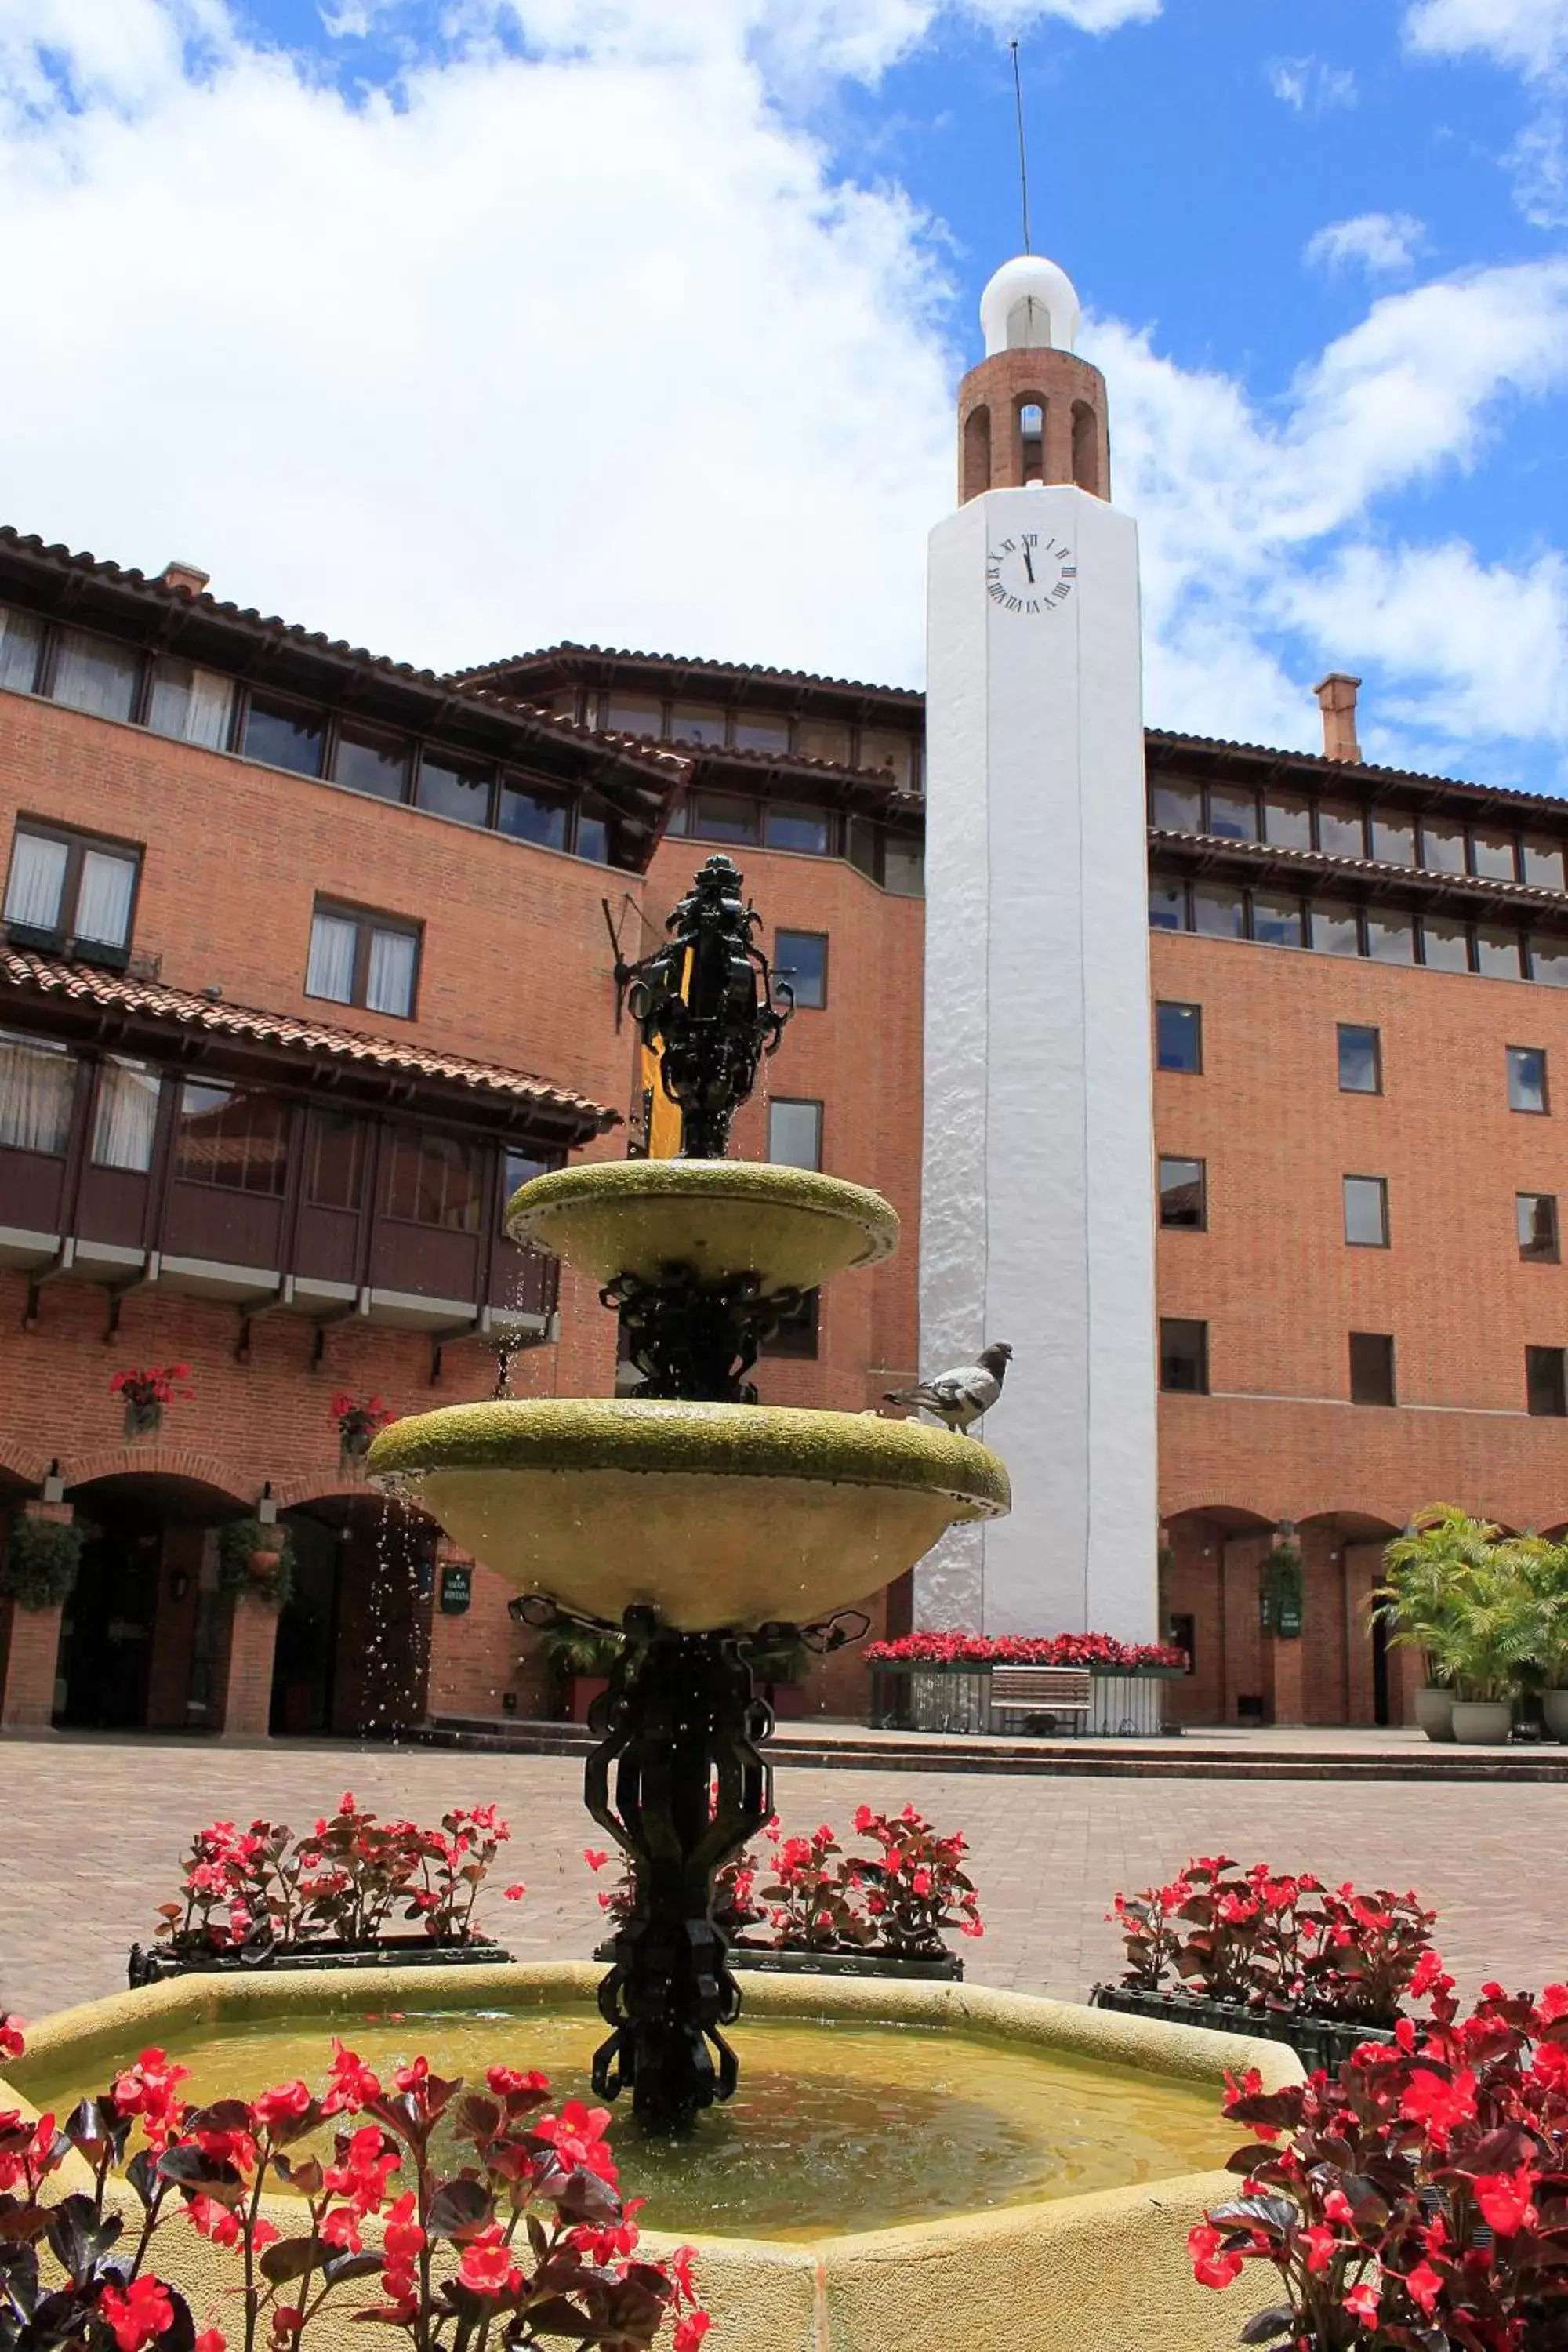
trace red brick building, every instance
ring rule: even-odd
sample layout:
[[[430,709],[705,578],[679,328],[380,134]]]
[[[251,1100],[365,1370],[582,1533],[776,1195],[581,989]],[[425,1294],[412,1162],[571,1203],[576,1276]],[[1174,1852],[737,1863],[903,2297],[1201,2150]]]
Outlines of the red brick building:
[[[365,1491],[330,1414],[340,1392],[403,1412],[492,1391],[504,1339],[516,1393],[605,1392],[615,1381],[615,1328],[588,1286],[504,1239],[504,1198],[532,1165],[637,1148],[645,1113],[632,1031],[616,1026],[615,957],[641,954],[710,844],[737,857],[801,1007],[735,1137],[742,1154],[805,1160],[883,1191],[906,1223],[900,1256],[836,1285],[763,1363],[765,1397],[858,1411],[915,1370],[921,1070],[921,698],[909,690],[568,646],[444,678],[220,602],[183,566],[156,580],[2,532],[0,551],[0,1511],[73,1512],[89,1537],[63,1624],[0,1604],[7,1722],[360,1733],[433,1717],[543,1713],[551,1696],[491,1578],[447,1578],[431,1529]],[[1163,1607],[1194,1658],[1177,1702],[1189,1720],[1399,1718],[1403,1684],[1362,1613],[1382,1540],[1437,1496],[1541,1528],[1568,1522],[1556,1090],[1568,1087],[1568,811],[1559,803],[1364,767],[1354,754],[1352,690],[1328,688],[1332,760],[1152,734],[1148,749],[1161,1211]],[[294,1535],[298,1597],[280,1616],[219,1590],[217,1530],[276,1509]],[[1281,1529],[1298,1529],[1306,1571],[1302,1639],[1263,1633],[1259,1570]],[[127,1437],[113,1374],[180,1362],[191,1371],[154,1436]],[[853,1712],[861,1670],[845,1654],[819,1671],[813,1706]]]

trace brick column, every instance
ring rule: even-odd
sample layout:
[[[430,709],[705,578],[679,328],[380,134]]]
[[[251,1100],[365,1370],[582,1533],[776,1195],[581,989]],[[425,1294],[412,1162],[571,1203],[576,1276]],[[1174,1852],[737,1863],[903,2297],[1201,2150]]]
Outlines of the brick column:
[[[217,1713],[223,1741],[251,1743],[268,1738],[273,1669],[279,1612],[269,1603],[241,1592],[234,1596],[226,1649],[216,1661]]]
[[[1304,1658],[1307,1612],[1305,1580],[1303,1577],[1301,1633],[1290,1637],[1282,1637],[1276,1632],[1261,1636],[1265,1691],[1268,1723],[1275,1727],[1300,1727],[1306,1722]],[[1260,1572],[1265,1569],[1273,1551],[1299,1539],[1294,1529],[1279,1528],[1259,1558]]]
[[[36,1611],[0,1601],[0,1621],[5,1620],[0,1660],[0,1732],[34,1736],[50,1732],[63,1610],[59,1604]],[[72,1506],[32,1500],[23,1504],[23,1516],[64,1524],[72,1523]]]

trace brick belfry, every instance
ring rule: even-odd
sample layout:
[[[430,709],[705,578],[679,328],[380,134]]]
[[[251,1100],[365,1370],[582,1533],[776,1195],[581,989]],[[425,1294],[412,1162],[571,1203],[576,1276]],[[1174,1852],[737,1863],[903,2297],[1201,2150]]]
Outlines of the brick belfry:
[[[1073,351],[1079,303],[1063,271],[1030,255],[1000,268],[981,298],[986,355],[959,388],[959,508],[932,530],[928,565],[927,919],[920,1364],[926,1374],[973,1359],[984,1341],[1007,1340],[1016,1353],[985,1433],[1007,1458],[1015,1489],[1011,1518],[952,1531],[915,1570],[915,1622],[999,1633],[1093,1630],[1142,1641],[1156,1633],[1157,1459],[1152,1140],[1141,631],[1136,527],[1110,504],[1105,380]]]

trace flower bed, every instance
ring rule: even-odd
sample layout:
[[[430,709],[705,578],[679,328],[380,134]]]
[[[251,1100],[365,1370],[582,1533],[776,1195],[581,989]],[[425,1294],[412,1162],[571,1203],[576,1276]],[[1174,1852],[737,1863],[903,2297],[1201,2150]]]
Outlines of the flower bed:
[[[1128,1644],[1108,1635],[1089,1633],[1037,1637],[1011,1636],[991,1637],[955,1632],[921,1632],[866,1645],[863,1654],[868,1664],[883,1671],[967,1672],[995,1665],[1074,1666],[1097,1675],[1121,1676],[1132,1674],[1182,1675],[1187,1670],[1186,1654],[1168,1644]]]
[[[336,1812],[300,1837],[284,1825],[256,1820],[247,1831],[222,1821],[196,1832],[184,1864],[183,1900],[160,1906],[159,1943],[132,1948],[128,1972],[132,1988],[195,1969],[390,1965],[507,1959],[503,1948],[478,1935],[472,1918],[479,1893],[510,1830],[493,1805],[452,1810],[434,1830],[402,1821],[382,1822],[346,1791]],[[412,1935],[391,1931],[395,1914],[419,1928]],[[521,1900],[525,1891],[521,1882],[504,1890],[509,1900]]]

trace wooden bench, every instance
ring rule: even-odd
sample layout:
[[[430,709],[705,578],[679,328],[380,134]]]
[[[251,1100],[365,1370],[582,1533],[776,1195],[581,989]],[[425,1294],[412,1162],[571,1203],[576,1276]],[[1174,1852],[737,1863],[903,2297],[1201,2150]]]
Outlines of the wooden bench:
[[[1087,1668],[1023,1665],[992,1668],[990,1683],[990,1713],[994,1728],[998,1717],[1023,1716],[1040,1719],[1036,1722],[1026,1720],[1025,1730],[1049,1734],[1058,1730],[1059,1717],[1083,1718],[1092,1711],[1092,1678]],[[1076,1731],[1082,1727],[1077,1720],[1069,1727]]]

